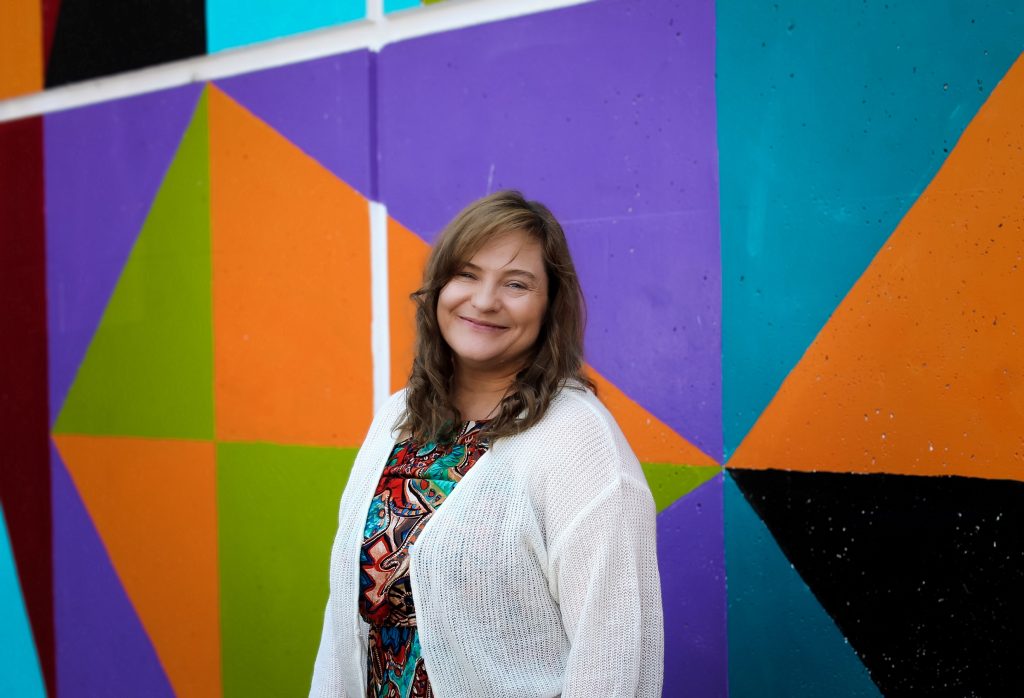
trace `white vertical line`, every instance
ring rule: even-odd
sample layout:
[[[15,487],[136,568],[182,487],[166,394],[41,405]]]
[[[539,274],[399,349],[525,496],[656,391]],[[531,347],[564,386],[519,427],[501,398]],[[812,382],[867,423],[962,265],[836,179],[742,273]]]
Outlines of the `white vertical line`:
[[[387,210],[385,204],[369,201],[370,230],[371,292],[371,342],[373,365],[374,412],[378,411],[391,393],[390,378],[391,369],[390,361],[387,224]]]
[[[384,18],[384,0],[367,0],[366,5],[366,18],[372,22],[376,23],[380,21]]]

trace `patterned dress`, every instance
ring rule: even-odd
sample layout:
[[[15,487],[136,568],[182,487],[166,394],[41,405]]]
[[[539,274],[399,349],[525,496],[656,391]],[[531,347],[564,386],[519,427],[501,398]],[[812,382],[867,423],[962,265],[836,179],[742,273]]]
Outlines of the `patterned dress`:
[[[409,550],[433,514],[490,445],[480,434],[485,422],[467,422],[454,440],[443,443],[430,442],[421,444],[409,439],[399,442],[392,451],[379,482],[368,513],[360,557],[359,614],[370,624],[367,698],[427,698],[433,696],[421,654],[410,580]]]

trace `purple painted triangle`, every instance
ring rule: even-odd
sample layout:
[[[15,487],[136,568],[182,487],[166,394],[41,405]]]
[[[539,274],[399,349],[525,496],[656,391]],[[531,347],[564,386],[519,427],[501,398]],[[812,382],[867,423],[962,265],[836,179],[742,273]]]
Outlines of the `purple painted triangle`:
[[[430,242],[466,203],[491,191],[512,187],[548,204],[565,226],[588,305],[587,360],[608,380],[704,452],[720,459],[723,451],[721,399],[721,289],[715,96],[715,6],[713,0],[603,0],[420,37],[384,46],[378,58],[380,192],[391,216]]]
[[[54,423],[123,268],[192,115],[202,87],[192,85],[44,116],[46,214],[47,296],[50,343],[50,424]]]
[[[109,559],[108,554],[57,450],[52,448],[54,589],[58,694],[62,696],[98,696],[129,695],[173,698],[174,692],[153,647]]]
[[[216,81],[216,85],[294,144],[367,198],[377,198],[371,170],[375,163],[371,124],[371,73],[374,57],[367,49],[247,74]]]
[[[665,665],[665,695],[727,696],[727,604],[724,549],[723,488],[720,474],[673,504],[657,517],[657,545],[663,597],[665,636],[665,656],[673,659]]]

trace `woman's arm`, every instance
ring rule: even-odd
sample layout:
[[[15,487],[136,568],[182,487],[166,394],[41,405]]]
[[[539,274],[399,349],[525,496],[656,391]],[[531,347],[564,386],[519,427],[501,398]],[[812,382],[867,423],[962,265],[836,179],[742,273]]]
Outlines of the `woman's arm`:
[[[321,641],[315,663],[309,698],[345,698],[346,695],[341,678],[341,667],[335,650],[333,637],[332,604],[330,598],[326,608]]]
[[[647,484],[623,474],[582,509],[553,543],[550,555],[554,584],[570,646],[562,694],[563,698],[661,696],[663,672],[663,635],[661,593],[656,556],[655,507]]]

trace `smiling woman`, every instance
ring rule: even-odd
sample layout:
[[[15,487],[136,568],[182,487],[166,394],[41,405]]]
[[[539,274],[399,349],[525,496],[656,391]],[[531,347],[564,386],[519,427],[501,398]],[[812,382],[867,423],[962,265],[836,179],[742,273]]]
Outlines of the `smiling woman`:
[[[663,668],[661,597],[655,550],[655,507],[638,461],[583,372],[583,298],[562,228],[547,208],[509,190],[473,202],[446,227],[430,254],[422,288],[412,296],[417,304],[417,343],[409,387],[393,396],[373,421],[343,495],[331,565],[331,590],[310,696],[486,696],[491,697],[660,696]]]

